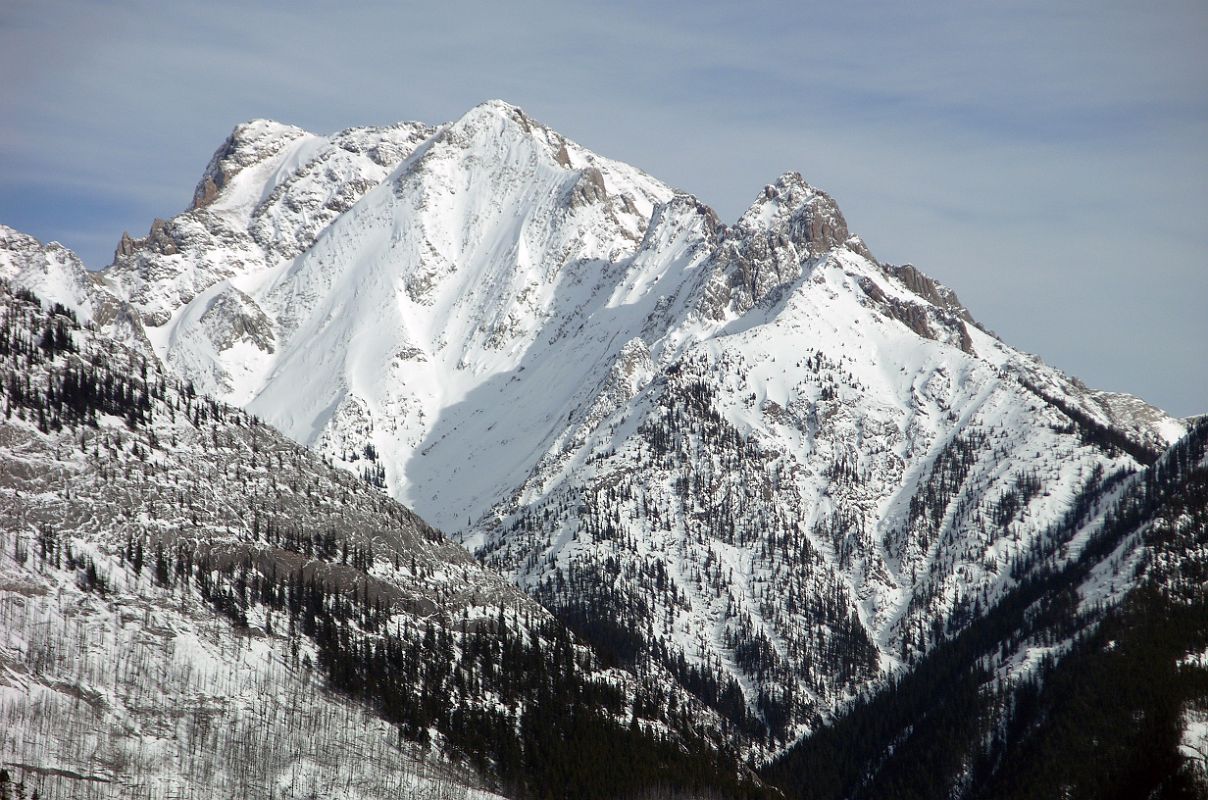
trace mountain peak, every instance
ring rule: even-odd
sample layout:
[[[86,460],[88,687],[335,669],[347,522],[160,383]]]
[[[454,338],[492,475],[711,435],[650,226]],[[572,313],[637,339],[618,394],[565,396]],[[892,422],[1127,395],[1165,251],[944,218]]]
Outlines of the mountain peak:
[[[238,124],[212,157],[194,192],[193,208],[204,207],[214,202],[223,188],[243,169],[272,157],[289,144],[307,134],[303,129],[268,119],[254,119]]]
[[[598,205],[601,227],[581,241],[616,241],[628,252],[640,240],[655,206],[675,195],[671,188],[632,167],[599,156],[531,117],[518,107],[501,100],[491,100],[475,106],[457,120],[442,127],[397,173],[394,179],[399,197],[412,192],[426,204],[444,204],[450,217],[460,219],[466,202],[485,204],[477,211],[479,222],[495,216],[505,195],[512,195],[522,204],[552,205],[540,214],[555,214]],[[462,238],[462,232],[450,232],[454,240]],[[621,233],[618,241],[611,232],[615,227]],[[600,254],[611,255],[611,249]]]
[[[480,112],[497,114],[514,118],[521,117],[528,118],[524,111],[518,106],[502,99],[494,98],[496,99],[489,99],[475,106],[469,113]]]
[[[437,135],[437,140],[458,150],[482,150],[479,156],[484,157],[490,152],[496,157],[511,158],[527,151],[531,154],[539,153],[540,160],[554,162],[557,166],[567,170],[582,167],[583,163],[573,163],[568,148],[576,149],[566,138],[528,116],[521,108],[501,100],[490,100],[475,106],[447,126]]]
[[[843,244],[850,238],[846,221],[832,196],[808,184],[798,172],[787,172],[780,176],[775,183],[766,186],[735,226],[740,235],[761,232],[780,236],[793,243],[798,251],[807,251],[816,255]]]
[[[475,131],[487,128],[498,130],[515,128],[527,134],[532,133],[536,130],[549,133],[548,129],[533,120],[519,107],[501,100],[489,100],[473,107],[448,126],[451,131]]]
[[[295,137],[307,132],[300,127],[268,118],[252,118],[236,125],[228,137],[228,141],[243,145],[250,144],[274,138],[287,137]]]

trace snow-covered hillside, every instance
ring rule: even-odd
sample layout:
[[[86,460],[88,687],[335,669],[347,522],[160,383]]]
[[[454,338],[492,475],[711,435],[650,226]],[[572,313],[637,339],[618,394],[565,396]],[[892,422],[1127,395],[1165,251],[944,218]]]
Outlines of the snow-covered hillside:
[[[536,607],[399,506],[239,411],[201,399],[142,355],[83,327],[62,304],[45,311],[31,294],[14,294],[0,281],[0,521],[0,763],[42,797],[382,797],[479,797],[472,772],[400,739],[396,728],[360,704],[325,689],[315,644],[295,635],[290,614],[256,601],[267,574],[306,574],[349,592],[370,591],[390,608],[394,625],[416,626],[435,611],[496,617],[501,606]],[[311,533],[345,554],[344,563],[309,552]],[[373,568],[346,566],[349,546],[378,562]],[[223,584],[233,568],[239,572],[235,584]]]
[[[1202,658],[1208,635],[1208,417],[1191,422],[1189,433],[1144,470],[1089,490],[1049,537],[1064,545],[1036,549],[1016,566],[1024,577],[998,604],[985,609],[959,634],[933,648],[898,681],[852,703],[825,733],[802,740],[764,772],[790,796],[858,800],[888,797],[959,798],[1006,798],[1204,797],[1208,791],[1202,721],[1208,690],[1208,666]]]
[[[488,797],[487,784],[512,796],[532,796],[532,783],[575,793],[583,781],[613,794],[633,785],[739,784],[738,769],[689,728],[688,715],[704,734],[721,724],[688,694],[651,691],[632,674],[605,667],[538,604],[393,500],[244,412],[200,395],[145,354],[119,343],[72,312],[0,280],[0,667],[0,768],[43,798],[277,797],[281,798]],[[623,754],[632,766],[602,779],[561,751],[595,745]]]
[[[1038,546],[1088,485],[1152,460],[1185,426],[1133,397],[1095,392],[982,330],[952,292],[911,267],[880,264],[851,231],[833,199],[791,172],[765,188],[735,225],[723,226],[710,209],[629,166],[596,155],[495,100],[435,129],[414,123],[320,137],[266,120],[240,126],[214,156],[188,210],[136,240],[125,237],[101,279],[113,297],[139,311],[155,354],[199,390],[248,409],[343,467],[382,480],[390,493],[499,569],[621,662],[649,675],[670,675],[729,720],[740,739],[777,746],[799,735],[858,691],[959,628],[1015,583],[1011,565]]]
[[[37,546],[5,530],[0,577],[0,764],[41,798],[279,797],[284,798],[492,798],[498,795],[475,789],[476,776],[413,744],[399,741],[397,730],[366,707],[323,690],[321,677],[298,665],[283,635],[266,634],[259,625],[242,632],[198,598],[156,585],[149,570],[140,575],[77,539],[67,539],[75,558],[86,558],[105,578],[104,594],[80,586],[80,568],[56,569],[37,559]]]

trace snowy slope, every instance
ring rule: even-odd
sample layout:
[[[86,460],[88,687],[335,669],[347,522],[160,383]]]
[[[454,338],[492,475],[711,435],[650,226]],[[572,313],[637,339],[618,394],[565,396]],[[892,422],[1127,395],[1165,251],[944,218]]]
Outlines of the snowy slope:
[[[1145,470],[1088,488],[1072,513],[1050,532],[1062,544],[1033,549],[1014,566],[1027,575],[999,604],[985,609],[960,634],[932,649],[896,682],[850,704],[825,734],[804,739],[764,772],[791,797],[847,799],[907,796],[959,798],[1109,797],[1205,796],[1208,784],[1199,747],[1208,673],[1201,653],[1208,638],[1208,596],[1203,572],[1208,559],[1208,419],[1193,420],[1188,433]]]
[[[320,137],[264,120],[240,127],[216,154],[187,213],[155,225],[145,240],[124,239],[104,283],[140,310],[159,358],[203,391],[244,407],[354,472],[383,470],[387,489],[569,620],[589,606],[619,630],[580,629],[652,674],[671,673],[743,728],[742,707],[781,742],[795,737],[860,689],[945,636],[1012,585],[1011,560],[1041,542],[1090,480],[1139,467],[1181,434],[1184,425],[1134,398],[1092,391],[980,329],[953,293],[913,268],[880,264],[851,232],[833,199],[791,172],[766,188],[734,226],[722,226],[711,209],[632,168],[597,156],[495,100],[438,129],[413,125]]]
[[[0,767],[45,798],[211,797],[486,798],[485,784],[522,797],[524,781],[548,778],[540,768],[573,777],[573,766],[520,748],[541,737],[567,738],[563,715],[592,715],[596,736],[613,735],[637,749],[670,751],[643,780],[681,782],[658,772],[688,749],[709,754],[711,746],[663,705],[678,706],[706,731],[719,729],[719,720],[686,693],[661,692],[657,701],[633,674],[605,668],[539,605],[380,491],[297,445],[244,411],[204,398],[148,358],[72,315],[0,280],[0,626]],[[707,754],[702,778],[739,779],[731,760]]]
[[[177,571],[164,580],[157,568],[162,552],[212,560],[217,576],[239,559],[261,571],[298,569],[373,591],[395,608],[393,622],[406,628],[439,609],[496,617],[500,605],[525,606],[525,597],[482,568],[404,509],[241,413],[197,399],[136,352],[63,314],[51,315],[0,282],[0,396],[4,411],[0,441],[0,763],[42,797],[268,797],[494,797],[476,790],[474,773],[399,739],[396,728],[361,704],[329,691],[311,667],[319,651],[294,635],[289,616],[246,601],[223,614]],[[272,545],[259,534],[275,521],[335,534],[342,543],[376,550],[379,565],[366,571],[304,558],[287,544]],[[110,405],[127,403],[122,390],[87,401],[63,395],[68,408],[84,408],[79,417],[44,404],[46,388],[84,374],[122,375],[140,389],[129,397],[129,416]],[[60,325],[70,344],[40,345],[41,331]]]
[[[0,563],[0,663],[5,669],[0,681],[0,763],[42,798],[277,797],[380,798],[492,798],[498,795],[474,789],[474,776],[412,746],[400,746],[395,728],[365,708],[322,690],[310,671],[293,667],[287,643],[271,636],[242,634],[204,604],[154,586],[150,575],[134,576],[104,555],[92,556],[111,584],[103,597],[78,586],[75,573],[39,567],[28,554],[23,564],[13,558],[16,540],[7,531]],[[75,553],[94,552],[76,543]]]
[[[118,312],[121,305],[119,300],[104,289],[98,275],[89,272],[73,252],[55,242],[44,245],[34,238],[0,224],[0,278],[33,292],[47,303],[57,303],[83,317],[103,324],[111,321]]]

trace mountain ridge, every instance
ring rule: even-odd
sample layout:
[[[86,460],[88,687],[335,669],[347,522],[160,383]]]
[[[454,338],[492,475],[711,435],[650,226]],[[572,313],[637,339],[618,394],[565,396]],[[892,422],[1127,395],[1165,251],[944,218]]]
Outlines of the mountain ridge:
[[[318,137],[260,121],[236,129],[202,174],[193,208],[122,244],[100,281],[142,318],[153,354],[201,390],[247,408],[348,469],[378,474],[389,489],[599,643],[606,640],[640,672],[669,670],[742,729],[755,719],[770,735],[734,734],[749,746],[776,750],[958,628],[966,606],[991,604],[1014,584],[1008,565],[1040,540],[1095,475],[1137,470],[1181,434],[1186,425],[1141,402],[1092,391],[984,331],[951,291],[912,267],[880,264],[849,227],[833,198],[789,172],[767,186],[731,227],[694,198],[570,142],[506,103],[492,100],[443,127],[410,123]],[[593,629],[586,607],[609,610],[618,628]]]

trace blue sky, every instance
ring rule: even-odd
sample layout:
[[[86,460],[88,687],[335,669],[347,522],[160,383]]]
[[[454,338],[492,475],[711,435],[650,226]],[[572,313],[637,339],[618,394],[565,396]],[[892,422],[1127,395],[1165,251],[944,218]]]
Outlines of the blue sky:
[[[837,198],[851,225],[883,260],[912,263],[955,288],[979,320],[1010,341],[1098,387],[1136,393],[1178,415],[1208,411],[1208,138],[1208,6],[1202,2],[725,3],[398,3],[79,2],[7,0],[0,19],[0,222],[76,249],[92,267],[106,264],[123,229],[141,235],[154,219],[182,211],[209,156],[238,121],[274,117],[318,132],[403,119],[449,121],[484,99],[500,97],[600,153],[629,162],[703,199],[731,221],[776,175],[795,169]]]

